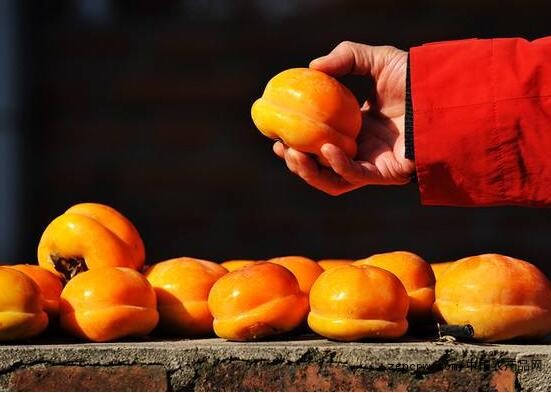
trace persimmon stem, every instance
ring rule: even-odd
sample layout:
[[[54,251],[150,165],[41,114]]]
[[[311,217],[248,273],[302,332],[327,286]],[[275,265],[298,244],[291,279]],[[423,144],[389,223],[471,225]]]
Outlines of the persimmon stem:
[[[284,332],[268,324],[262,323],[255,323],[247,329],[246,336],[248,340],[256,340],[261,339],[268,336],[274,336]]]
[[[50,257],[53,263],[56,270],[62,274],[66,281],[68,281],[79,273],[89,270],[88,269],[84,258],[80,257],[68,257],[68,258],[57,255],[52,254]]]
[[[453,325],[441,324],[437,323],[438,330],[438,334],[441,339],[444,336],[451,336],[455,338],[462,338],[466,339],[474,337],[474,330],[471,324],[459,325]]]

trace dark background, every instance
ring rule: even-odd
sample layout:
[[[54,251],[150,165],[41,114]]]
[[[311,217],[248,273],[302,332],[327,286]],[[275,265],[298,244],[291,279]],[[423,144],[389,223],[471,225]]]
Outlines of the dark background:
[[[112,1],[104,0],[12,2],[2,4],[0,38],[4,67],[0,66],[0,81],[5,99],[0,101],[0,170],[2,193],[0,200],[0,259],[5,262],[34,261],[37,242],[47,223],[71,205],[83,201],[101,202],[117,208],[133,221],[143,236],[149,263],[177,256],[192,256],[219,261],[237,258],[261,258],[298,253],[315,258],[332,257],[361,258],[377,252],[404,249],[419,253],[430,261],[444,261],[482,252],[498,252],[529,260],[551,271],[551,216],[549,210],[508,207],[470,209],[420,206],[416,184],[400,187],[370,187],[336,198],[312,189],[292,174],[271,151],[272,143],[256,130],[250,118],[250,107],[272,75],[289,67],[306,66],[311,59],[326,53],[342,40],[394,45],[404,49],[426,42],[451,39],[519,36],[532,39],[551,34],[551,8],[548,1],[403,0],[339,1],[200,0],[196,1]],[[362,99],[361,82],[352,78],[344,80]]]

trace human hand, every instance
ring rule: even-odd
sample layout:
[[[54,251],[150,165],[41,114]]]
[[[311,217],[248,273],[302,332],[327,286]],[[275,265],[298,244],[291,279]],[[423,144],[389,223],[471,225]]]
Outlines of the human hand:
[[[407,52],[388,46],[371,46],[350,42],[342,42],[329,54],[314,60],[310,64],[310,68],[316,69],[335,77],[351,74],[370,78],[372,82],[372,91],[367,92],[368,99],[362,106],[363,123],[357,140],[358,151],[353,161],[337,146],[328,143],[322,146],[321,153],[331,166],[329,168],[322,166],[311,156],[289,147],[280,142],[274,144],[274,152],[285,161],[289,169],[314,187],[331,195],[339,195],[366,185],[399,185],[408,183],[415,169],[414,161],[405,158],[404,120],[405,116],[405,94],[407,59]]]

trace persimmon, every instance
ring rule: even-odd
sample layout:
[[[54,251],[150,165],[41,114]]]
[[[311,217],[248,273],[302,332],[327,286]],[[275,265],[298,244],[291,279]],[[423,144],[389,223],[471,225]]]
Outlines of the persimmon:
[[[62,274],[67,280],[84,271],[98,267],[128,267],[139,271],[144,264],[145,254],[143,242],[137,230],[129,220],[116,210],[108,206],[95,203],[82,203],[73,206],[60,216],[54,219],[46,228],[40,240],[38,248],[38,257],[39,265],[53,272]]]
[[[146,279],[138,272],[133,269],[120,267],[99,267],[79,274],[69,281],[61,293],[60,302],[60,324],[62,328],[71,334],[84,339],[97,342],[103,342],[129,336],[137,337],[149,334],[157,324],[159,317],[156,307],[156,298],[155,291]]]
[[[217,280],[228,272],[225,268],[216,263],[198,259],[183,257],[160,262],[150,267],[145,276],[155,290],[157,297],[157,307],[160,317],[159,326],[164,330],[186,336],[199,336],[212,333],[212,326],[213,318],[208,308],[208,297],[211,287]]]
[[[493,342],[519,338],[531,339],[544,337],[551,332],[551,285],[547,277],[535,266],[525,261],[497,254],[484,254],[477,256],[467,257],[453,263],[436,283],[436,300],[434,306],[434,312],[440,321],[455,325],[470,324],[474,330],[474,338],[482,341]]]
[[[268,82],[261,98],[255,101],[251,110],[252,119],[258,129],[266,136],[272,139],[280,139],[287,145],[303,152],[317,154],[322,164],[327,165],[320,152],[321,146],[326,143],[331,143],[339,147],[351,158],[355,157],[357,150],[356,138],[361,128],[362,118],[359,104],[351,91],[334,78],[320,71],[307,68],[292,68],[279,73]]]
[[[308,296],[310,289],[323,270],[316,262],[308,258],[300,256],[285,256],[270,259],[266,261],[280,265],[288,269],[294,274],[298,281],[300,289]]]
[[[216,335],[229,340],[238,341],[245,341],[254,340],[291,331],[301,324],[308,312],[308,303],[307,296],[301,291],[297,280],[291,272],[283,267],[272,263],[264,262],[259,262],[231,272],[223,276],[212,286],[208,299],[209,308],[214,318],[213,325]]]
[[[318,261],[319,266],[325,271],[333,268],[351,264],[355,261],[354,260],[346,259],[324,259]]]
[[[60,276],[48,270],[36,265],[26,264],[11,265],[10,268],[15,269],[25,274],[33,280],[37,284],[41,291],[43,296],[43,307],[50,317],[54,317],[57,316],[59,309],[59,299],[63,288],[63,284]]]
[[[438,281],[444,273],[454,262],[455,261],[448,261],[450,262],[445,262],[431,263],[430,265],[435,277],[436,281]]]
[[[15,269],[0,266],[0,341],[18,340],[30,338],[38,335],[45,330],[48,324],[48,317],[43,308],[43,298],[39,287],[32,279],[25,274]]]
[[[386,270],[377,267],[365,265],[357,266],[352,264],[327,270],[316,280],[310,292],[310,304],[311,310],[308,316],[308,324],[313,331],[325,337],[340,341],[353,341],[368,338],[394,338],[402,336],[406,331],[408,327],[407,315],[409,302],[407,292],[400,280],[393,274]]]
[[[230,272],[255,263],[259,262],[260,261],[252,260],[229,260],[222,263],[221,264],[226,270],[230,271]]]
[[[430,265],[417,255],[410,252],[400,251],[376,254],[364,259],[359,260],[353,263],[355,266],[366,265],[379,267],[389,271],[397,276],[403,284],[407,292],[410,299],[408,318],[416,320],[422,320],[432,318],[432,306],[434,302],[434,292],[435,278]]]

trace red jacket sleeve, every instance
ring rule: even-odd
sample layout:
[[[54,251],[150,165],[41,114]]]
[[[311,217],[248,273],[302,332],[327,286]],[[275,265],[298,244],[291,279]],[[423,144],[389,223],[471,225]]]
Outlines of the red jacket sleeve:
[[[551,206],[551,36],[530,42],[523,39],[474,39],[428,44],[410,49],[410,67],[413,114],[415,160],[422,204],[435,205],[476,206],[500,205]]]

